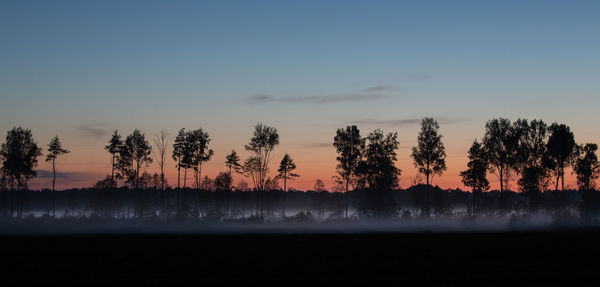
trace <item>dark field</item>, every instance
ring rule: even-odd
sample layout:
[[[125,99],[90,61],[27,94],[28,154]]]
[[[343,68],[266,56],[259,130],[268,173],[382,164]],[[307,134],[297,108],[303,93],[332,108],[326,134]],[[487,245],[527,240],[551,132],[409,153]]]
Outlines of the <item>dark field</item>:
[[[84,283],[88,285],[141,284],[181,284],[191,281],[194,285],[263,284],[283,286],[346,285],[381,286],[422,283],[438,285],[480,284],[491,285],[513,285],[519,283],[532,283],[536,285],[596,285],[600,272],[600,231],[564,231],[558,232],[456,233],[359,234],[199,235],[68,236],[0,237],[1,255],[0,266],[10,287],[25,282],[48,283],[58,281],[67,284]]]

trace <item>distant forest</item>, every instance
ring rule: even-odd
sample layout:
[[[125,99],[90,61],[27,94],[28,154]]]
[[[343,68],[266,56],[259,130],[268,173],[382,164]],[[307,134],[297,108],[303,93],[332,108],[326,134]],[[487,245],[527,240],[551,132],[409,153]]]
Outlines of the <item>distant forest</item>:
[[[395,166],[399,144],[396,133],[386,133],[377,129],[363,137],[356,125],[337,129],[332,144],[337,153],[336,185],[328,191],[322,180],[317,180],[311,191],[288,190],[287,184],[301,175],[295,174],[296,164],[289,154],[284,155],[276,171],[269,171],[272,151],[279,145],[279,134],[275,128],[258,123],[250,140],[244,147],[251,155],[243,161],[234,149],[225,158],[226,170],[211,178],[202,175],[203,164],[214,159],[209,134],[201,128],[191,130],[181,129],[171,142],[165,130],[151,138],[152,144],[139,129],[123,138],[116,129],[104,147],[111,160],[111,173],[90,188],[56,191],[56,162],[69,151],[57,135],[51,139],[45,152],[39,147],[30,130],[18,127],[9,130],[0,150],[2,164],[0,190],[0,216],[8,218],[40,217],[51,218],[87,218],[234,221],[294,221],[305,222],[367,218],[399,218],[488,215],[547,212],[564,219],[576,219],[587,224],[597,224],[600,207],[600,193],[596,189],[595,182],[600,175],[600,164],[597,157],[598,146],[594,143],[577,144],[568,125],[555,123],[549,125],[541,120],[518,119],[515,123],[503,118],[489,120],[485,125],[485,134],[481,141],[474,140],[468,152],[468,164],[460,174],[463,183],[470,191],[443,189],[431,184],[432,178],[443,174],[446,169],[446,154],[438,122],[432,118],[424,118],[411,157],[420,175],[409,189],[400,189],[397,183],[402,171]],[[38,191],[29,190],[26,183],[38,175],[36,167],[43,152],[54,173],[51,187]],[[177,183],[167,183],[164,171],[168,155],[176,162]],[[576,176],[578,190],[565,190],[564,173],[569,167]],[[489,176],[498,176],[501,189],[490,191]],[[518,192],[505,189],[510,178],[517,178]],[[152,175],[144,170],[155,161],[161,171]],[[241,179],[234,185],[233,178],[237,173]],[[193,180],[188,181],[190,172]]]

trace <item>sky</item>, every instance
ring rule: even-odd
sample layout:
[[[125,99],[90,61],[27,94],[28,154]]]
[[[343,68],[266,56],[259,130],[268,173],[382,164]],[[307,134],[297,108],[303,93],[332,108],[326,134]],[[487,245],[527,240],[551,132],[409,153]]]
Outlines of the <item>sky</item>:
[[[445,188],[463,188],[458,173],[466,168],[467,151],[473,140],[483,138],[485,122],[493,117],[541,119],[548,123],[557,122],[570,125],[578,143],[600,142],[599,108],[600,50],[600,2],[594,1],[284,1],[0,1],[0,134],[18,125],[30,129],[43,149],[55,134],[71,152],[58,161],[58,188],[91,186],[110,172],[110,156],[103,148],[115,129],[125,136],[138,127],[150,138],[163,129],[173,138],[180,128],[202,128],[209,133],[215,156],[203,169],[210,178],[225,170],[225,155],[234,149],[245,159],[250,154],[243,149],[258,121],[278,129],[280,140],[271,160],[271,176],[285,153],[289,153],[297,164],[301,177],[287,186],[308,190],[319,177],[331,188],[337,160],[332,144],[336,129],[356,123],[364,136],[378,128],[386,132],[397,132],[400,143],[397,166],[402,169],[400,187],[409,187],[417,174],[410,157],[410,148],[415,145],[421,117],[437,118],[446,148],[448,170],[432,182]],[[30,184],[35,188],[50,187],[49,164],[40,159],[40,176]],[[175,163],[169,159],[166,172],[170,185],[177,184]],[[489,175],[493,187],[497,187],[497,177]],[[156,173],[156,161],[146,169]],[[574,186],[573,176],[569,175],[567,185]]]

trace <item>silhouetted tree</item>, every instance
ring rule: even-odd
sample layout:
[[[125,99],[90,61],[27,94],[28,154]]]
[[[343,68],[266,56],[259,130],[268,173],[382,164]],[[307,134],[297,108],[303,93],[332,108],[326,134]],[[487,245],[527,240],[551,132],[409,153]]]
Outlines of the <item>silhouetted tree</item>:
[[[254,164],[248,166],[256,169],[254,172],[256,176],[255,184],[259,190],[264,190],[265,181],[268,170],[268,165],[271,153],[275,147],[279,144],[279,136],[276,129],[262,124],[263,123],[258,123],[255,128],[253,136],[250,140],[249,144],[245,145],[245,149],[253,153],[253,158]]]
[[[292,172],[296,169],[296,166],[292,158],[286,153],[280,163],[280,165],[278,169],[278,173],[277,178],[283,179],[284,189],[282,190],[286,191],[287,189],[287,180],[292,180],[299,176],[300,175],[296,174]]]
[[[183,166],[182,164],[182,160],[185,152],[186,140],[186,133],[184,128],[182,128],[179,132],[174,141],[173,147],[172,158],[177,162],[176,167],[177,167],[178,175],[177,187],[180,188],[180,175],[180,171]]]
[[[399,143],[397,139],[397,133],[388,133],[385,137],[381,130],[375,130],[367,136],[368,143],[363,152],[364,159],[360,161],[357,170],[357,174],[360,178],[362,185],[368,185],[368,187],[374,190],[387,191],[398,186],[398,178],[401,174],[401,170],[395,166],[396,156],[396,151],[399,147]]]
[[[30,130],[19,127],[15,127],[7,132],[5,143],[3,143],[0,149],[0,153],[2,160],[2,170],[4,175],[12,182],[17,182],[17,193],[22,187],[26,186],[28,180],[37,176],[37,172],[33,169],[39,164],[37,159],[41,154],[42,149],[38,147],[34,139]],[[13,216],[13,199],[11,195],[10,206],[10,215]],[[17,213],[19,217],[22,213],[21,206],[19,203]]]
[[[118,130],[115,130],[110,140],[108,145],[104,147],[111,155],[112,159],[111,164],[111,178],[113,182],[113,188],[116,184],[115,173],[115,170],[117,162],[117,157],[122,148],[123,144],[123,142],[120,135],[118,134]]]
[[[476,140],[475,140],[470,148],[468,153],[469,161],[467,165],[468,169],[459,173],[462,178],[462,181],[464,185],[472,189],[473,197],[473,208],[474,212],[478,211],[480,206],[479,202],[483,192],[489,190],[489,183],[486,177],[488,168],[487,155],[482,145]]]
[[[97,181],[94,185],[94,189],[101,190],[109,189],[114,187],[114,183],[113,176],[109,175],[107,175],[104,179]]]
[[[65,154],[71,152],[67,150],[62,148],[62,145],[58,136],[54,136],[48,146],[48,153],[46,157],[46,162],[51,162],[52,166],[53,175],[52,188],[53,192],[55,190],[56,172],[56,166],[55,162],[58,157]]]
[[[139,177],[137,186],[142,189],[146,189],[150,188],[154,186],[153,181],[153,176],[149,173],[146,171],[144,171]]]
[[[501,198],[504,191],[505,177],[509,172],[515,168],[516,160],[516,156],[518,148],[518,138],[511,123],[508,119],[499,118],[490,120],[486,124],[486,131],[482,142],[490,165],[490,170],[499,177]]]
[[[218,190],[229,190],[231,186],[232,182],[232,180],[231,175],[227,172],[220,172],[217,176],[214,181],[215,188]]]
[[[349,192],[349,184],[355,181],[359,164],[362,159],[362,153],[365,147],[365,139],[360,136],[360,132],[356,125],[348,126],[344,129],[337,129],[333,145],[336,148],[338,165],[336,167],[337,172],[341,178],[342,182],[345,186],[345,192]],[[345,200],[346,198],[346,207],[345,216],[348,220],[349,197],[346,193]]]
[[[287,180],[293,180],[297,177],[299,177],[299,175],[292,172],[297,168],[292,158],[286,153],[280,163],[278,170],[278,174],[276,178],[283,179],[284,189],[283,187],[282,210],[282,214],[285,219],[285,210],[286,204],[285,200],[287,188]]]
[[[242,169],[242,165],[240,163],[240,158],[236,151],[232,150],[231,154],[226,155],[226,159],[225,163],[229,173],[231,177],[232,173],[232,172],[239,173],[240,173]]]
[[[414,160],[414,165],[418,168],[419,172],[425,174],[427,185],[430,185],[430,177],[436,174],[440,175],[447,169],[445,161],[446,155],[444,146],[441,140],[442,136],[438,134],[439,124],[432,118],[424,118],[421,123],[421,130],[418,136],[418,146],[412,148],[412,157]]]
[[[564,124],[553,123],[549,128],[550,135],[548,139],[547,148],[547,153],[550,164],[556,177],[555,190],[558,190],[559,178],[562,182],[562,191],[564,191],[564,178],[565,168],[571,163],[576,150],[576,144],[574,136],[569,127]]]
[[[258,183],[259,179],[258,177],[259,175],[258,171],[260,170],[260,162],[258,158],[254,156],[250,156],[252,157],[247,158],[242,168],[243,171],[246,176],[251,178],[255,189],[259,189]]]
[[[55,193],[56,171],[56,159],[60,156],[71,152],[62,148],[62,145],[58,136],[55,136],[48,145],[48,153],[46,157],[46,162],[51,162],[52,166],[53,177],[52,184],[52,207],[53,217],[55,217]]]
[[[152,148],[149,143],[145,138],[145,135],[139,130],[135,128],[134,132],[125,139],[123,146],[119,154],[119,158],[122,159],[122,164],[120,164],[120,168],[123,175],[127,176],[128,180],[132,183],[132,187],[136,189],[140,176],[140,170],[142,166],[152,163],[152,159],[150,156],[152,152]]]
[[[244,179],[240,179],[237,185],[236,189],[240,191],[249,191],[250,189],[248,184]]]
[[[200,128],[195,130],[188,132],[187,139],[186,152],[184,158],[185,159],[189,156],[189,161],[185,160],[186,163],[187,164],[194,169],[196,181],[196,188],[200,188],[200,182],[203,163],[209,161],[212,157],[214,153],[213,150],[208,148],[210,141],[209,134]]]
[[[352,182],[355,177],[358,166],[362,158],[362,152],[365,147],[365,139],[360,136],[360,132],[356,125],[348,126],[344,129],[338,129],[334,138],[334,142],[333,144],[338,154],[337,158],[338,164],[336,168],[338,173],[345,183],[345,192],[348,192],[350,182]]]
[[[273,178],[269,177],[265,180],[264,189],[266,191],[270,191],[279,190],[280,188],[277,178]]]
[[[600,175],[600,163],[596,154],[598,148],[597,144],[589,143],[582,146],[578,146],[574,159],[573,166],[573,170],[577,177],[577,183],[580,190],[585,191],[589,191],[595,188],[595,181]]]
[[[515,131],[519,136],[517,152],[517,158],[516,165],[521,174],[521,178],[517,181],[522,192],[528,192],[533,196],[532,200],[535,200],[537,195],[547,186],[548,172],[549,163],[546,150],[547,144],[547,134],[548,129],[546,124],[540,120],[533,120],[529,122],[525,119],[519,119],[514,124]]]
[[[160,188],[164,191],[165,185],[165,177],[164,168],[167,156],[168,136],[166,131],[163,130],[156,134],[153,140],[156,148],[154,151],[156,160],[157,160],[160,170]]]
[[[212,190],[214,186],[214,181],[210,178],[207,176],[205,176],[202,181],[201,183],[203,188],[206,190]]]
[[[324,182],[320,179],[317,179],[315,182],[314,187],[313,185],[313,190],[317,192],[322,192],[326,190]]]

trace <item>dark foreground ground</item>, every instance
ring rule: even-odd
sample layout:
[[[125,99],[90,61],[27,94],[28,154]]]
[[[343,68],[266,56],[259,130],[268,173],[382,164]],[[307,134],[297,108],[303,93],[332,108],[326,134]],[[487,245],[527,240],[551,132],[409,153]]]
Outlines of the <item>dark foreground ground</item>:
[[[513,285],[527,283],[533,285],[598,286],[600,279],[600,231],[565,231],[558,232],[364,234],[196,235],[139,235],[117,236],[109,235],[13,237],[0,237],[0,264],[3,286],[17,286],[33,282],[50,286],[50,282],[62,282],[57,286],[83,283],[87,285],[107,285],[126,284],[141,286],[152,284],[163,285],[225,285],[248,286],[257,284],[283,286],[397,286],[402,283],[412,285],[423,283],[437,285]]]

